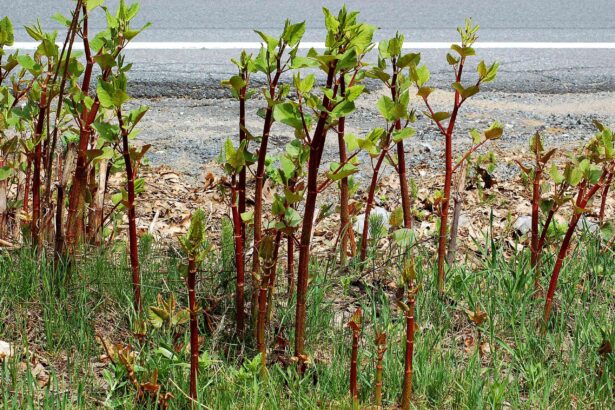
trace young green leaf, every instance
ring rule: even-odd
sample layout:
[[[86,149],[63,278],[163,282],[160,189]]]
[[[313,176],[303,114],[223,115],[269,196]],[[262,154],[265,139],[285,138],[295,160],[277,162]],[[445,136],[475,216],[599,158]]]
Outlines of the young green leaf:
[[[5,16],[5,17],[0,20],[0,47],[8,46],[12,46],[14,43],[14,32],[12,23],[9,18]]]

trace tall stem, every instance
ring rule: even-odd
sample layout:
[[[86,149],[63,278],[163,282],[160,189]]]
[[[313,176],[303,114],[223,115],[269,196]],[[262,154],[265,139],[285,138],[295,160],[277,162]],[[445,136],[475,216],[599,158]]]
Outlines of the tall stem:
[[[246,97],[248,77],[248,73],[247,69],[243,69],[241,74],[246,84],[240,91],[239,96],[239,109],[240,113],[239,118],[239,138],[241,144],[246,138],[246,112],[245,114],[246,106]],[[239,172],[238,195],[238,211],[240,215],[246,211],[246,191],[247,167],[244,166]],[[245,225],[240,217],[242,241],[245,242],[245,238],[246,234],[245,229]],[[245,264],[244,255],[241,255],[242,267]],[[242,244],[243,249],[243,243]]]
[[[275,290],[275,286],[277,267],[278,258],[279,252],[282,236],[282,232],[278,231],[276,234],[274,246],[273,257],[273,261],[270,273],[269,274],[268,292],[267,299],[266,324],[269,324],[272,318],[273,312],[273,298]]]
[[[41,87],[41,95],[39,105],[39,111],[34,136],[35,144],[33,167],[32,196],[32,211],[31,238],[33,246],[38,247],[41,241],[40,232],[41,214],[41,172],[42,150],[42,139],[45,121],[45,116],[47,109],[47,86],[52,74],[48,73],[46,78]]]
[[[412,220],[411,201],[408,183],[406,165],[405,152],[403,140],[396,143],[397,159],[397,171],[399,176],[401,200],[403,213],[404,223],[405,228],[412,228]],[[397,84],[398,72],[396,63],[396,59],[393,59],[393,75],[391,79],[391,93],[393,101],[397,102],[399,98]],[[397,120],[395,123],[395,130],[401,130],[401,120]]]
[[[266,343],[266,318],[267,312],[268,292],[271,275],[275,269],[275,264],[276,252],[275,247],[279,245],[280,231],[276,235],[275,244],[270,234],[264,237],[260,247],[261,255],[263,262],[261,266],[260,284],[258,294],[258,313],[256,330],[257,342],[257,347],[261,356],[261,375],[265,378],[267,374],[266,367],[267,350]]]
[[[552,303],[557,283],[561,269],[569,248],[571,239],[581,215],[575,213],[570,222],[566,233],[558,254],[555,266],[551,276],[548,291],[546,297],[543,316],[542,331],[544,334],[545,332],[552,308]]]
[[[235,262],[237,274],[236,281],[235,301],[236,315],[236,330],[238,335],[242,337],[245,329],[244,310],[244,294],[245,280],[244,261],[243,238],[242,225],[239,211],[237,203],[238,189],[236,185],[236,176],[233,174],[231,185],[231,207],[234,231],[235,251]]]
[[[606,208],[606,204],[610,187],[613,180],[613,174],[611,174],[606,182],[601,194],[601,203],[599,215],[599,220],[601,224],[604,220],[605,212]]]
[[[306,305],[311,238],[318,190],[318,174],[327,133],[326,123],[328,118],[328,112],[324,110],[320,112],[318,123],[314,131],[308,163],[307,192],[299,250],[299,261],[297,283],[297,296],[295,330],[295,356],[300,358],[299,372],[303,373],[305,369],[304,354],[305,332]],[[326,84],[327,90],[332,88],[336,67],[336,61],[329,66]],[[324,94],[322,102],[323,106],[329,108],[330,104],[329,98]]]
[[[415,307],[415,297],[414,290],[408,290],[408,308],[405,312],[406,326],[406,344],[404,368],[404,374],[401,409],[405,410],[409,410],[412,392],[413,359],[414,339],[414,335],[415,319],[414,315]]]
[[[539,212],[540,198],[541,194],[540,189],[542,174],[542,170],[537,157],[533,183],[532,205],[531,224],[531,241],[530,245],[531,249],[531,267],[535,269],[537,265],[538,257],[539,231]]]
[[[87,160],[87,150],[92,132],[91,125],[96,118],[101,103],[96,95],[89,111],[84,101],[81,101],[83,106],[80,118],[80,133],[77,154],[76,167],[70,192],[68,212],[66,226],[66,240],[68,247],[69,254],[73,254],[77,238],[77,233],[80,232],[79,227],[83,225],[84,190],[87,182],[87,171],[89,164]],[[86,64],[81,89],[84,100],[88,95],[94,64],[94,60],[91,52],[88,35],[88,17],[87,7],[82,5],[83,21],[82,35]],[[104,69],[101,76],[102,81],[106,82],[111,73],[111,69]],[[118,53],[122,48],[118,47],[115,52]]]
[[[265,170],[265,164],[268,142],[273,121],[273,105],[268,105],[265,115],[263,130],[260,147],[258,152],[257,167],[255,177],[254,218],[254,247],[253,258],[252,275],[254,278],[259,269],[259,261],[258,246],[262,238],[262,218],[263,194]],[[278,56],[278,67],[272,80],[269,85],[269,97],[273,100],[275,97],[276,90],[282,71],[279,65],[279,60],[282,56]],[[253,317],[257,307],[253,303]],[[253,294],[253,302],[255,301]]]
[[[188,263],[188,276],[187,280],[189,301],[190,321],[190,396],[193,400],[193,404],[198,400],[197,387],[197,380],[199,360],[198,322],[196,298],[196,294],[195,290],[196,286],[196,280],[197,268],[194,258],[189,258]]]
[[[128,203],[126,204],[128,213],[129,231],[129,246],[133,288],[133,302],[135,310],[138,314],[142,314],[141,284],[138,249],[138,242],[136,224],[135,199],[135,189],[134,184],[135,174],[130,154],[128,138],[129,132],[125,129],[120,111],[118,111],[118,119],[120,126],[122,137],[123,156],[124,160],[127,180]]]
[[[350,392],[352,399],[352,408],[358,410],[359,406],[359,400],[357,382],[357,372],[358,352],[360,332],[361,331],[353,329],[352,336],[352,350],[351,354],[350,377]]]
[[[295,280],[295,275],[294,252],[294,238],[292,234],[289,234],[287,238],[287,283],[288,287],[287,292],[287,297],[289,304],[292,299],[294,294]]]
[[[367,254],[367,247],[369,232],[369,222],[370,216],[373,206],[374,200],[380,169],[388,151],[389,140],[388,142],[388,135],[385,144],[380,153],[375,166],[373,170],[372,177],[368,193],[368,197],[364,214],[364,220],[361,241],[360,260],[365,261]]]
[[[349,235],[349,230],[353,228],[350,226],[349,203],[349,192],[348,177],[344,177],[340,181],[340,265],[345,266],[347,262],[347,255]],[[344,140],[345,134],[345,117],[339,118],[338,129],[338,143],[340,164],[346,163],[347,159],[346,144]],[[345,97],[345,82],[344,73],[341,73],[339,78],[340,88],[340,95]]]
[[[551,277],[548,290],[545,301],[544,311],[542,325],[542,334],[546,333],[547,326],[552,308],[552,304],[559,275],[563,265],[563,262],[568,253],[570,246],[570,242],[582,213],[575,209],[564,238],[562,242]],[[586,193],[586,182],[584,181],[579,185],[577,198],[575,206],[580,209],[584,209],[591,198],[603,187],[605,180],[608,180],[613,174],[613,164],[605,168],[599,180]]]
[[[461,98],[459,92],[455,91],[455,97],[454,105],[445,136],[445,171],[444,192],[441,204],[440,215],[440,224],[438,250],[438,266],[437,287],[440,294],[444,293],[446,255],[447,240],[448,220],[453,170],[453,135],[456,118],[461,105]],[[457,72],[456,81],[460,82],[464,64],[464,60],[462,57]]]
[[[463,193],[466,175],[466,168],[463,164],[458,179],[456,193],[454,200],[453,217],[447,255],[447,263],[449,264],[453,263],[457,249],[457,242],[459,226],[459,221],[462,207],[464,202]]]
[[[375,375],[375,404],[377,409],[382,409],[382,391],[383,369],[383,361],[384,355],[386,351],[386,334],[382,333],[381,335],[377,336],[376,340],[377,350],[376,377]],[[381,337],[384,340],[380,340]]]
[[[45,203],[49,205],[51,192],[52,169],[57,142],[58,137],[59,125],[63,103],[64,94],[66,83],[68,76],[68,67],[77,31],[81,7],[82,7],[82,0],[78,0],[73,13],[73,17],[65,40],[61,55],[65,59],[60,86],[54,124],[46,167],[46,176]],[[55,83],[59,72],[60,66],[59,61],[53,81]]]
[[[73,255],[79,223],[82,216],[80,210],[82,206],[83,198],[82,198],[87,178],[87,149],[90,137],[92,131],[88,122],[88,118],[91,113],[98,109],[98,105],[94,104],[89,112],[85,104],[82,100],[83,106],[80,118],[80,133],[77,151],[77,159],[75,172],[70,192],[66,228],[66,239],[69,253]],[[84,98],[88,96],[91,79],[94,65],[94,61],[90,50],[88,33],[89,29],[89,18],[87,7],[82,6],[83,20],[82,37],[86,61],[86,65],[82,82],[81,89]]]

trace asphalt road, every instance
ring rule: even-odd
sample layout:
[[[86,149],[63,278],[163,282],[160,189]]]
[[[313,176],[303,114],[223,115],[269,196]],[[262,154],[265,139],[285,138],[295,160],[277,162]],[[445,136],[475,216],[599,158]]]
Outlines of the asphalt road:
[[[615,42],[615,3],[611,0],[476,0],[354,1],[350,0],[345,3],[351,8],[360,10],[363,20],[380,27],[375,40],[390,37],[397,30],[405,34],[408,41],[432,42],[453,41],[457,39],[456,26],[463,22],[464,17],[472,16],[481,26],[480,42]],[[260,41],[253,28],[275,33],[280,31],[286,17],[294,21],[306,20],[308,27],[304,41],[323,41],[322,4],[336,10],[342,2],[326,1],[250,0],[239,1],[141,0],[142,10],[135,25],[150,21],[153,25],[137,39],[144,42],[233,42]],[[608,91],[615,90],[615,49],[487,49],[479,51],[480,56],[488,60],[498,59],[501,63],[501,76],[490,88],[501,91],[554,93]],[[134,64],[133,93],[138,96],[185,96],[197,98],[223,96],[218,82],[235,71],[229,60],[240,50],[131,50],[128,57]],[[29,41],[22,25],[33,23],[38,15],[45,29],[62,29],[48,17],[57,12],[68,14],[73,0],[21,0],[17,1],[1,0],[3,13],[10,16],[17,30],[16,41]],[[449,73],[444,58],[446,50],[421,50],[424,58],[431,68],[435,85],[448,86]],[[92,20],[93,31],[105,26],[101,16]],[[107,0],[112,10],[120,0]]]
[[[461,23],[465,17],[472,17],[483,26],[481,39],[485,41],[615,41],[615,4],[611,0],[390,0],[349,0],[345,2],[349,8],[359,10],[364,20],[381,28],[380,38],[391,36],[397,29],[415,41],[450,41],[455,34],[455,27]],[[136,23],[152,22],[153,26],[141,37],[140,41],[255,41],[259,38],[251,31],[256,28],[276,32],[287,17],[295,21],[305,20],[308,26],[305,41],[322,41],[323,26],[321,6],[337,9],[343,2],[338,1],[254,0],[228,0],[222,1],[200,0],[141,0],[142,11]],[[3,12],[9,14],[17,27],[32,23],[38,15],[46,28],[59,28],[58,24],[48,17],[57,12],[68,13],[74,0],[1,0]],[[94,28],[102,28],[104,21],[100,18],[93,21]],[[106,0],[112,10],[120,0]],[[19,40],[28,38],[22,30]]]

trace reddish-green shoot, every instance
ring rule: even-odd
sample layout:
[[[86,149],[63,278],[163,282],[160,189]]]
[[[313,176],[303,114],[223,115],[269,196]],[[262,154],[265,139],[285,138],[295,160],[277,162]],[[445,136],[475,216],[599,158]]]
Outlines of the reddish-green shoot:
[[[350,390],[352,409],[359,410],[359,400],[357,380],[358,351],[362,328],[362,312],[361,308],[357,308],[347,325],[352,330],[352,345],[350,367]]]
[[[463,85],[462,78],[467,58],[476,55],[475,49],[472,47],[478,38],[477,34],[479,26],[475,26],[469,18],[463,27],[458,27],[461,43],[450,46],[456,55],[447,54],[447,61],[453,70],[454,80],[452,87],[454,91],[452,111],[435,111],[429,101],[429,97],[433,90],[425,85],[430,75],[426,66],[410,65],[410,78],[418,90],[417,95],[421,97],[425,104],[427,110],[424,114],[433,121],[439,131],[445,139],[445,171],[443,191],[436,196],[439,207],[438,269],[437,278],[437,286],[440,293],[444,293],[447,247],[449,206],[451,197],[453,174],[460,167],[470,154],[483,145],[486,141],[499,138],[502,134],[503,128],[499,123],[495,123],[483,133],[484,139],[478,131],[473,130],[472,135],[474,140],[473,147],[464,154],[459,162],[454,165],[453,158],[454,152],[453,137],[460,110],[465,102],[480,91],[480,86],[495,79],[498,68],[497,62],[487,67],[483,60],[477,65],[478,78],[475,83],[468,85]]]
[[[189,302],[190,320],[190,396],[195,403],[198,399],[197,390],[197,379],[199,364],[198,316],[199,310],[196,300],[196,277],[198,268],[203,262],[209,251],[206,232],[207,230],[205,213],[199,209],[193,213],[190,226],[187,233],[179,240],[187,261],[187,285]]]

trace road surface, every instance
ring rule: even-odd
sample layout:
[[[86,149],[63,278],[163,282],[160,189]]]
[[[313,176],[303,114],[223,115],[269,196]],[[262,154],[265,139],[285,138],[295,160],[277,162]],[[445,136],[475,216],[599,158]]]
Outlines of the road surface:
[[[480,42],[500,42],[615,43],[615,3],[611,0],[456,0],[396,0],[390,1],[348,0],[347,7],[359,10],[363,20],[379,27],[375,40],[391,37],[397,31],[403,33],[410,42],[451,42],[457,40],[456,27],[468,16],[481,25]],[[153,25],[137,39],[141,42],[214,42],[223,44],[233,42],[256,42],[261,39],[252,31],[258,29],[275,34],[279,32],[286,18],[308,23],[304,41],[323,41],[324,26],[321,9],[323,5],[335,10],[342,3],[333,1],[247,0],[206,1],[192,0],[142,0],[140,13],[135,22],[136,27],[150,21]],[[607,91],[615,89],[615,49],[574,48],[570,49],[542,49],[504,48],[481,50],[480,56],[488,60],[498,59],[502,66],[500,78],[490,89],[517,92],[576,92]],[[130,50],[129,59],[134,62],[133,83],[135,87],[133,92],[141,96],[186,96],[198,98],[220,96],[219,81],[235,71],[229,60],[240,52],[223,48],[214,50]],[[3,12],[11,17],[17,30],[16,41],[28,41],[23,25],[33,23],[38,15],[45,29],[62,29],[50,16],[57,12],[68,14],[74,0],[41,1],[37,0],[3,1]],[[434,81],[447,81],[448,72],[442,49],[420,50],[434,73]],[[105,26],[100,12],[92,22],[93,32]],[[108,7],[113,10],[120,0],[107,0]]]
[[[455,28],[470,16],[481,25],[480,42],[497,43],[500,47],[477,50],[480,57],[488,61],[499,60],[501,65],[497,81],[485,87],[479,96],[465,106],[463,123],[457,137],[467,139],[467,132],[471,127],[483,128],[496,118],[506,125],[505,137],[497,144],[510,154],[526,148],[528,136],[541,128],[549,146],[576,146],[593,134],[592,119],[598,118],[608,124],[615,124],[615,4],[612,0],[433,0],[349,1],[347,6],[361,11],[361,19],[379,27],[375,40],[391,37],[398,29],[410,42],[423,42],[428,45],[420,51],[432,74],[431,86],[450,91],[451,71],[445,60],[446,49],[428,47],[437,42],[452,42],[459,39]],[[334,1],[229,0],[223,1],[143,0],[135,27],[151,21],[152,27],[137,38],[142,45],[163,44],[155,50],[134,49],[127,51],[127,60],[134,63],[130,78],[130,93],[152,108],[141,124],[142,132],[137,140],[154,145],[149,157],[154,164],[164,164],[198,177],[202,165],[216,157],[226,138],[237,137],[237,104],[219,82],[236,72],[229,60],[241,51],[228,45],[234,42],[259,42],[253,28],[277,35],[286,19],[308,22],[304,41],[323,42],[324,28],[321,5],[336,9],[343,3]],[[57,12],[68,14],[74,0],[1,0],[2,12],[10,16],[16,28],[16,41],[30,41],[22,25],[33,23],[39,15],[44,29],[62,29],[50,16]],[[411,165],[436,169],[442,149],[441,138],[428,120],[419,117],[417,138],[408,146]],[[361,134],[383,123],[374,108],[380,89],[362,99],[358,110],[348,121],[349,131]],[[293,137],[288,127],[274,125],[271,151],[280,150]],[[248,127],[257,133],[261,123],[255,114],[263,101],[251,101],[248,110]],[[177,43],[203,43],[216,44],[217,49],[177,49]],[[449,98],[441,91],[435,102],[441,110],[448,109]],[[105,27],[99,11],[90,23],[94,32]],[[515,165],[503,165],[502,174],[510,177],[518,174]],[[538,50],[523,46],[528,43],[552,43]],[[335,157],[336,144],[332,138],[327,151]],[[120,0],[107,0],[113,10]],[[572,47],[560,50],[553,45]],[[263,81],[255,74],[253,82]],[[605,43],[613,48],[598,48]]]

